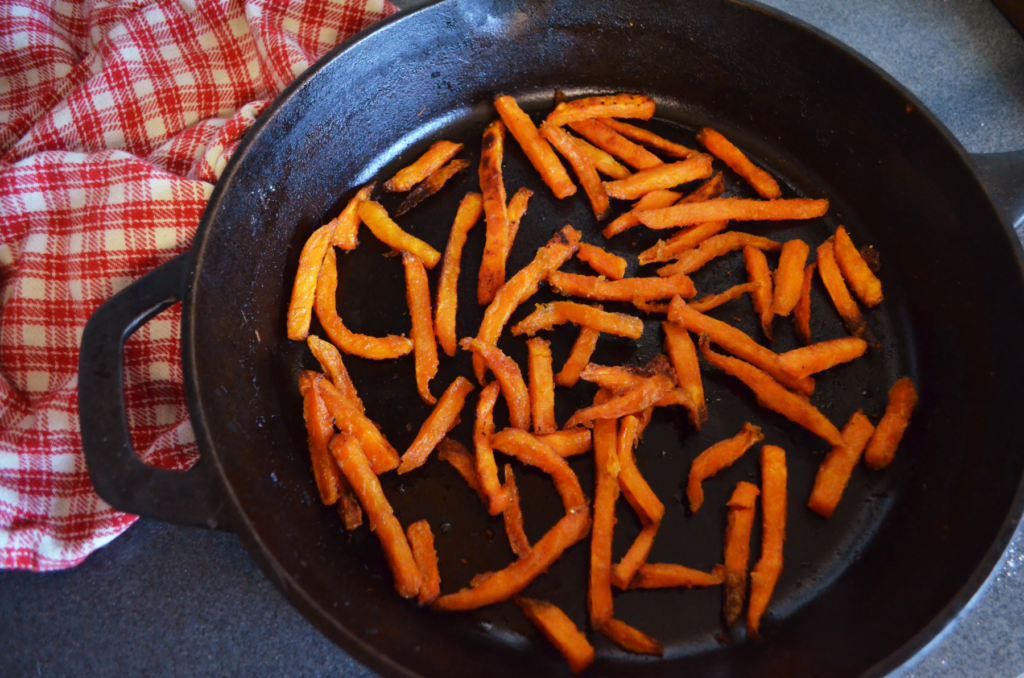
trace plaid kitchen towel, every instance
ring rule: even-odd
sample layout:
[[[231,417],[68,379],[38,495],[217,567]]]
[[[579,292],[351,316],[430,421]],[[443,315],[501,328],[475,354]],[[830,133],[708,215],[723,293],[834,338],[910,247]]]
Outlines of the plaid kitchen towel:
[[[85,321],[103,301],[161,263],[187,250],[211,190],[239,141],[272,99],[295,77],[334,45],[397,10],[382,0],[11,0],[0,5],[0,494],[0,567],[51,570],[73,566],[129,527],[136,517],[115,511],[93,492],[82,455],[76,399],[78,348]],[[195,460],[196,448],[183,397],[177,306],[148,323],[129,340],[124,359],[128,416],[136,449],[146,462],[168,468],[186,468]]]

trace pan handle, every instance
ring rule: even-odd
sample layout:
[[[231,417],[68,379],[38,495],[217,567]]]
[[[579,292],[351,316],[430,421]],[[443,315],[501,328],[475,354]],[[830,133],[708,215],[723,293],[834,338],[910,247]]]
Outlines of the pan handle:
[[[996,205],[1002,212],[1004,218],[1022,237],[1024,228],[1024,150],[1010,152],[979,154],[972,154],[972,160],[977,173],[982,182],[988,190]]]
[[[129,336],[159,313],[182,299],[191,255],[184,253],[155,269],[109,299],[92,314],[84,329],[80,349],[78,396],[81,435],[87,467],[97,494],[117,510],[171,522],[213,528],[225,528],[227,523],[222,495],[209,466],[203,459],[186,471],[160,469],[143,463],[134,450],[129,431],[123,379],[123,349]]]

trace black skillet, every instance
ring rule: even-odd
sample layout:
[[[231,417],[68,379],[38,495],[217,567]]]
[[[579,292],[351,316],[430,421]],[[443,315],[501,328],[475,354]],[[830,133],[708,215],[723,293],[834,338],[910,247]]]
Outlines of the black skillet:
[[[721,559],[723,504],[737,480],[759,480],[754,453],[707,483],[707,502],[697,515],[688,515],[680,501],[688,463],[699,451],[753,419],[790,457],[790,523],[785,569],[764,622],[765,643],[720,634],[720,590],[632,592],[616,595],[616,615],[665,642],[664,660],[626,655],[592,632],[599,655],[589,675],[832,676],[885,674],[911,657],[957,615],[996,564],[1024,509],[1024,430],[1019,421],[1024,360],[1015,340],[1024,333],[1024,280],[1020,247],[1011,226],[1024,211],[1024,153],[971,158],[914,97],[862,58],[798,21],[761,6],[736,2],[447,0],[394,18],[338,48],[296,80],[248,135],[214,192],[190,252],[157,269],[106,303],[92,317],[83,336],[79,388],[83,439],[91,476],[100,495],[118,509],[185,524],[231,526],[288,599],[328,636],[375,670],[388,675],[566,675],[565,664],[510,603],[452,616],[421,609],[397,596],[375,537],[365,529],[347,535],[334,511],[319,504],[309,466],[294,377],[315,364],[302,344],[285,340],[284,317],[300,246],[315,227],[336,214],[358,185],[391,174],[439,137],[467,141],[467,158],[477,160],[481,127],[494,116],[489,103],[498,91],[515,95],[537,119],[553,106],[553,93],[644,92],[657,98],[659,116],[649,127],[686,144],[698,126],[715,125],[779,178],[787,196],[829,197],[833,205],[823,221],[736,225],[737,229],[819,243],[840,224],[881,253],[885,302],[866,316],[884,348],[819,378],[815,403],[839,426],[858,408],[877,418],[894,378],[909,373],[920,387],[921,403],[893,466],[879,474],[857,469],[837,513],[827,522],[804,508],[814,473],[828,445],[757,405],[738,381],[706,371],[711,420],[699,434],[670,411],[659,411],[638,452],[640,467],[668,508],[650,559],[708,569]],[[189,406],[201,461],[185,473],[147,468],[132,451],[123,405],[121,352],[126,336],[178,299],[183,302],[183,357]],[[512,559],[501,526],[447,465],[433,458],[417,473],[382,480],[403,525],[427,517],[437,536],[445,592],[464,586],[475,572],[502,567]],[[340,260],[339,311],[353,329],[377,335],[409,331],[401,263],[364,229],[360,248]],[[604,244],[583,195],[557,202],[510,141],[506,157],[505,186],[536,191],[508,265],[518,270],[555,229],[570,221],[593,243]],[[411,357],[384,364],[347,359],[368,411],[401,451],[430,410],[415,394]],[[525,592],[557,603],[585,628],[586,539]],[[442,250],[459,198],[478,184],[468,172],[399,222]],[[535,540],[558,518],[560,505],[548,479],[518,465],[529,536]],[[459,335],[472,334],[482,316],[473,293],[484,231],[480,225],[470,236],[460,287]],[[661,349],[655,317],[638,344],[602,336],[595,362],[643,363]],[[716,292],[744,277],[736,254],[695,276],[701,293]],[[814,339],[842,336],[843,331],[821,288],[814,289]],[[742,299],[714,312],[758,336],[748,301]],[[639,526],[623,501],[616,530],[615,551],[621,556]],[[583,385],[557,394],[560,422],[593,394]],[[437,394],[470,363],[445,357],[432,387]],[[631,233],[610,241],[610,250],[631,256],[653,238]],[[575,331],[565,327],[551,334],[556,365],[566,357]],[[796,346],[787,321],[776,319],[777,351]],[[499,345],[523,364],[523,341],[506,334]],[[572,462],[585,488],[593,487],[589,458]],[[729,194],[750,195],[749,189],[729,174]],[[512,321],[552,295],[545,288]],[[468,443],[471,416],[453,434]]]

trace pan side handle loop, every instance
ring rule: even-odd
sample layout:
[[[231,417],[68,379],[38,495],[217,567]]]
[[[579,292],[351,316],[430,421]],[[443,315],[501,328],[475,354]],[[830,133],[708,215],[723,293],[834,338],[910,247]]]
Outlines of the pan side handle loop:
[[[181,299],[190,255],[186,252],[150,272],[105,302],[90,317],[83,332],[79,362],[78,400],[83,447],[90,478],[98,495],[117,510],[176,523],[223,529],[227,524],[222,496],[208,463],[201,459],[187,471],[166,470],[147,465],[136,454],[130,436],[124,390],[123,357],[124,345],[129,336],[155,316]]]
[[[981,154],[972,154],[972,161],[979,177],[1008,224],[1014,228],[1019,237],[1024,238],[1024,150],[1008,152]]]

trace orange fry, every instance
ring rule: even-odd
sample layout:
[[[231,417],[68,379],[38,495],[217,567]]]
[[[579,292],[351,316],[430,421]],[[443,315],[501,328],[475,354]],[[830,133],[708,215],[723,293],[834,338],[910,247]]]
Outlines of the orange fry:
[[[675,381],[676,377],[674,370],[666,363],[662,369],[660,360],[654,366],[650,365],[644,367],[622,366],[606,366],[589,363],[580,375],[583,380],[594,383],[616,395],[621,395],[643,384],[644,380],[659,373],[664,374],[671,380]]]
[[[693,301],[687,302],[689,307],[702,313],[704,313],[721,305],[729,301],[737,299],[746,293],[753,293],[760,288],[759,283],[754,282],[744,283],[745,284],[736,285],[721,293],[709,295]]]
[[[525,533],[519,495],[512,468],[510,464],[505,464],[504,469],[505,484],[503,490],[508,498],[507,506],[503,510],[503,519],[506,532],[511,548],[519,559],[528,556],[532,548]]]
[[[813,344],[779,355],[780,365],[797,378],[803,378],[831,368],[839,364],[849,362],[863,355],[867,348],[867,343],[861,339],[854,337],[845,337]]]
[[[447,355],[454,356],[457,347],[456,335],[457,291],[458,281],[461,271],[461,256],[469,232],[479,220],[482,213],[482,196],[477,193],[467,193],[460,203],[445,252],[438,286],[434,325],[438,342]]]
[[[822,280],[836,309],[848,331],[855,336],[866,339],[869,337],[867,325],[856,303],[851,296],[834,257],[832,237],[817,248],[817,257],[818,269]]]
[[[598,307],[571,302],[552,302],[548,304],[538,304],[534,312],[511,329],[514,336],[525,334],[531,336],[537,332],[568,322],[618,336],[624,336],[637,340],[643,333],[643,320],[627,314],[607,312]]]
[[[535,466],[551,476],[567,512],[586,503],[580,484],[575,474],[564,459],[558,455],[543,441],[523,430],[508,428],[492,436],[491,443],[493,447],[530,465]]]
[[[496,120],[484,130],[479,173],[479,182],[481,188],[486,225],[485,247],[478,277],[478,301],[482,306],[492,301],[497,290],[504,284],[506,259],[511,248],[511,232],[506,208],[507,196],[503,181],[502,166],[506,125],[500,120]]]
[[[625,274],[627,263],[624,258],[612,254],[596,246],[585,243],[580,243],[580,247],[576,257],[585,262],[594,270],[601,275],[613,280],[621,280]]]
[[[561,609],[548,602],[519,597],[514,600],[525,615],[559,651],[567,661],[572,671],[577,674],[593,662],[595,651],[585,636]]]
[[[640,533],[634,541],[623,558],[612,567],[612,584],[622,590],[627,589],[635,576],[637,571],[644,565],[652,547],[654,539],[661,523],[652,523],[643,527]]]
[[[341,249],[354,250],[358,244],[357,238],[360,221],[358,214],[358,207],[361,202],[369,199],[370,195],[376,184],[370,183],[360,189],[336,218],[327,224],[328,228],[333,226],[333,245]]]
[[[606,151],[596,147],[587,141],[576,137],[572,137],[576,144],[587,156],[599,172],[608,176],[614,179],[622,179],[627,178],[631,174],[630,170],[616,160],[611,154]]]
[[[331,247],[333,232],[329,224],[318,228],[306,242],[300,254],[299,263],[288,311],[286,324],[288,339],[298,341],[304,340],[308,336],[315,296],[318,285],[318,280],[326,254]]]
[[[603,231],[604,238],[610,238],[614,236],[636,226],[640,225],[639,218],[638,220],[633,212],[650,209],[656,209],[669,206],[676,203],[682,196],[680,193],[665,189],[658,189],[645,194],[635,203],[630,211],[621,215],[611,222]]]
[[[605,182],[604,187],[610,197],[625,200],[635,200],[654,190],[667,189],[699,179],[705,179],[712,175],[711,157],[703,154],[698,154],[688,159],[669,164],[662,164],[652,168],[639,171],[625,179]]]
[[[597,277],[553,271],[548,278],[550,284],[559,294],[597,300],[631,302],[637,298],[647,301],[671,298],[678,295],[687,298],[694,296],[697,292],[691,280],[685,275],[677,275],[669,277],[641,277],[610,281]]]
[[[641,146],[637,145],[611,129],[598,120],[585,120],[569,123],[569,127],[600,149],[605,151],[614,156],[619,158],[632,167],[639,170],[648,169],[663,164],[659,158]]]
[[[574,344],[569,357],[560,372],[555,375],[555,383],[561,386],[572,387],[578,382],[580,374],[589,362],[594,351],[600,334],[598,330],[583,326]]]
[[[843,276],[859,299],[869,308],[873,307],[883,300],[883,296],[880,282],[866,262],[860,252],[856,249],[844,227],[840,225],[835,234],[833,244],[834,256]]]
[[[914,385],[909,377],[901,377],[889,391],[887,408],[867,446],[864,456],[865,464],[873,470],[879,470],[889,465],[908,425],[910,417],[918,402],[918,395]]]
[[[365,412],[363,404],[347,371],[337,348],[328,342],[322,340],[311,334],[307,339],[307,345],[321,366],[325,374],[344,396],[351,402],[352,406],[361,412]]]
[[[591,431],[583,426],[569,430],[557,431],[537,436],[540,439],[550,446],[555,453],[564,458],[586,453],[592,449]]]
[[[563,428],[571,428],[579,424],[590,425],[595,419],[608,418],[618,418],[644,410],[656,404],[663,397],[673,390],[674,386],[671,379],[663,374],[658,374],[643,381],[641,385],[599,406],[593,406],[578,410],[569,420]]]
[[[555,154],[543,138],[530,118],[518,105],[514,98],[508,95],[499,97],[494,101],[495,108],[510,132],[522,148],[527,157],[557,198],[561,199],[572,195],[576,192],[576,188]]]
[[[810,314],[811,310],[810,297],[814,270],[817,266],[816,262],[809,265],[804,269],[803,280],[799,300],[793,310],[792,321],[795,333],[802,344],[806,345],[811,343],[810,322]]]
[[[497,474],[497,467],[490,442],[490,438],[494,431],[493,411],[500,389],[500,382],[494,381],[482,390],[477,404],[473,438],[476,457],[477,474],[481,487],[488,498],[488,511],[492,516],[502,512],[508,504],[509,498],[507,491],[501,487]]]
[[[828,211],[829,203],[827,199],[782,199],[766,201],[735,198],[719,198],[703,202],[688,204],[678,204],[665,208],[641,212],[637,215],[643,225],[653,229],[671,228],[721,220],[750,221],[769,221],[810,219],[823,216]]]
[[[684,327],[672,322],[662,322],[662,327],[665,334],[665,347],[675,372],[678,385],[689,397],[694,406],[690,413],[691,424],[699,430],[708,417],[703,385],[695,347],[689,334]]]
[[[342,432],[333,438],[330,445],[330,450],[367,514],[371,531],[375,532],[380,540],[386,558],[393,573],[396,589],[403,598],[414,598],[420,591],[423,581],[423,576],[413,556],[410,545],[384,494],[379,481],[362,450],[358,438]]]
[[[526,341],[529,355],[528,370],[529,388],[534,432],[538,434],[554,433],[557,429],[554,410],[554,387],[551,350],[549,341],[539,338],[533,338]]]
[[[785,451],[776,446],[764,445],[761,451],[762,491],[762,534],[761,555],[750,574],[750,595],[747,624],[750,632],[755,638],[759,637],[760,619],[766,609],[783,567],[783,547],[785,539],[787,512],[787,471]]]
[[[648,314],[655,313],[668,313],[669,307],[668,303],[647,302],[641,299],[634,299],[632,303],[638,309]]]
[[[550,126],[562,126],[569,123],[597,118],[635,118],[646,120],[653,116],[655,108],[654,100],[644,95],[619,94],[615,95],[590,97],[558,104],[545,121]]]
[[[506,211],[509,227],[508,237],[504,241],[504,250],[500,257],[507,261],[520,226],[521,221],[527,209],[530,198],[533,196],[533,192],[522,186],[513,196],[509,201]]]
[[[339,500],[344,479],[339,468],[330,454],[328,447],[331,438],[334,434],[333,420],[316,387],[307,389],[303,395],[303,415],[308,434],[308,444],[314,475],[322,502],[326,505],[335,504]],[[315,380],[323,380],[322,375],[316,375]]]
[[[691,464],[687,487],[687,495],[691,512],[695,512],[703,505],[704,497],[702,481],[713,476],[723,469],[731,465],[737,460],[750,448],[764,438],[760,428],[747,422],[736,436],[717,443],[703,451]]]
[[[742,331],[695,310],[682,301],[673,299],[670,305],[669,321],[679,324],[695,334],[709,334],[712,340],[733,355],[766,372],[789,389],[807,396],[813,395],[814,383],[812,378],[796,379],[780,366],[778,355],[758,344]]]
[[[581,235],[578,231],[567,225],[553,236],[546,246],[542,247],[537,253],[533,261],[514,275],[509,281],[498,290],[493,301],[486,310],[478,332],[477,338],[487,343],[496,344],[507,321],[516,308],[538,290],[540,282],[547,278],[548,274],[559,267],[575,254]],[[483,383],[485,364],[482,358],[474,355],[473,366],[477,379]]]
[[[699,152],[667,140],[647,130],[613,119],[602,119],[602,123],[623,136],[646,145],[657,150],[666,155],[684,159]]]
[[[569,162],[586,193],[593,209],[597,221],[603,221],[607,216],[610,210],[609,198],[595,167],[588,154],[577,144],[576,140],[559,127],[554,127],[543,124],[539,133]]]
[[[713,154],[749,183],[762,198],[771,199],[781,198],[781,190],[778,184],[770,174],[752,163],[745,154],[718,132],[712,128],[706,127],[698,131],[696,138],[701,143]]]
[[[420,258],[428,269],[433,269],[440,260],[441,254],[428,244],[402,230],[389,216],[385,208],[375,201],[368,200],[361,203],[358,208],[358,213],[361,220],[379,240],[396,250],[409,252]]]
[[[638,569],[627,589],[647,589],[685,587],[686,588],[715,586],[724,583],[724,570],[718,566],[710,573],[685,567],[681,565],[661,563],[646,563]]]
[[[796,306],[800,299],[804,275],[804,268],[809,251],[809,246],[801,240],[795,239],[783,244],[778,265],[773,278],[774,288],[772,304],[772,310],[775,315],[788,316]]]
[[[485,492],[483,491],[477,471],[474,456],[461,443],[445,436],[437,445],[439,460],[449,463],[463,478],[469,486],[480,498],[486,507],[489,501]]]
[[[430,454],[437,445],[458,422],[467,396],[474,388],[471,382],[459,375],[449,386],[438,401],[433,411],[422,425],[414,441],[402,457],[398,471],[400,475],[413,470],[423,465]]]
[[[710,338],[706,335],[701,335],[700,346],[705,358],[713,365],[744,382],[755,394],[760,405],[777,412],[834,445],[841,444],[842,438],[837,428],[814,407],[806,397],[792,393],[760,369],[738,359],[713,353],[710,348]]]
[[[429,381],[436,375],[438,368],[438,355],[432,316],[429,283],[423,263],[414,255],[403,251],[402,256],[406,275],[407,291],[407,298],[412,324],[411,333],[414,345],[415,373],[418,390],[421,398],[430,405],[438,401],[429,391]]]
[[[613,606],[611,586],[612,544],[615,521],[615,505],[620,492],[618,483],[612,471],[618,468],[616,445],[616,421],[612,419],[595,420],[593,435],[595,485],[593,527],[591,542],[588,603],[591,625],[598,628],[613,615]],[[612,396],[606,391],[599,391],[594,401],[594,405],[600,405]]]
[[[464,338],[459,345],[465,350],[469,350],[484,358],[486,365],[495,375],[496,379],[499,383],[509,409],[510,421],[514,427],[524,430],[528,430],[530,425],[530,396],[518,365],[514,361],[492,344],[488,344],[478,339]]]
[[[743,249],[744,258],[749,280],[758,286],[750,293],[755,313],[760,317],[763,332],[769,341],[773,341],[772,330],[772,321],[774,316],[772,301],[772,280],[766,257],[761,250],[746,245]]]
[[[769,239],[742,232],[731,231],[709,237],[698,245],[696,249],[688,250],[679,254],[675,263],[658,269],[658,274],[662,276],[671,276],[694,273],[712,260],[729,253],[749,247],[761,250],[779,251],[783,245]]]
[[[610,618],[599,627],[599,631],[608,638],[624,649],[631,652],[656,656],[663,656],[664,651],[661,643],[638,630],[615,618]]]
[[[741,614],[745,597],[750,546],[750,537],[755,515],[756,499],[760,492],[757,486],[741,480],[728,503],[727,525],[725,532],[725,607],[724,614],[727,625],[731,627]]]
[[[401,216],[415,207],[427,198],[441,190],[450,178],[459,172],[469,167],[470,161],[463,159],[453,159],[447,164],[435,171],[415,187],[395,211],[395,217]]]
[[[437,555],[434,545],[434,538],[429,523],[424,519],[411,524],[407,529],[406,533],[414,559],[422,574],[423,582],[417,598],[419,604],[429,604],[437,598],[440,592],[440,578]]]
[[[634,449],[638,441],[638,434],[641,421],[640,417],[631,415],[623,418],[617,443],[617,454],[620,467],[618,481],[622,493],[645,525],[659,524],[664,515],[664,505],[657,497],[636,466]]]
[[[464,144],[441,140],[435,143],[419,158],[412,164],[402,169],[384,184],[384,190],[391,192],[406,192],[428,177],[445,164],[461,151]]]
[[[685,252],[701,245],[704,241],[726,229],[728,225],[728,220],[722,220],[703,223],[680,231],[666,241],[659,240],[654,246],[640,253],[638,260],[641,265],[646,265],[652,263],[670,261]]]
[[[494,573],[475,587],[441,597],[432,604],[435,609],[447,611],[465,611],[506,600],[520,592],[538,576],[546,571],[563,554],[565,550],[585,537],[590,529],[589,507],[582,505],[571,511],[561,519],[533,546],[528,554],[502,570]]]
[[[848,483],[853,470],[860,459],[864,449],[876,429],[860,409],[851,416],[842,432],[843,444],[834,447],[819,467],[808,505],[810,509],[827,518],[831,516],[837,506]]]
[[[341,430],[356,438],[360,442],[362,453],[368,458],[374,473],[379,475],[397,467],[399,463],[398,454],[372,421],[352,406],[351,402],[332,384],[324,380],[317,382],[316,387],[335,421],[335,425]]]

